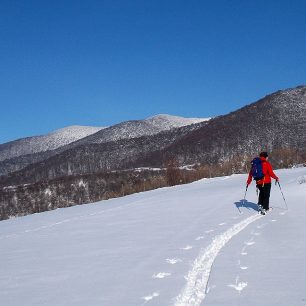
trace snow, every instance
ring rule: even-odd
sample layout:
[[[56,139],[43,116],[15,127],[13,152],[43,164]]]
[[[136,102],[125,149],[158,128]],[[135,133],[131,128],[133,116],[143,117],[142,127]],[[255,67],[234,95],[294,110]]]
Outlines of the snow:
[[[53,136],[57,139],[61,139],[65,140],[66,139],[69,141],[73,140],[74,141],[95,133],[102,129],[106,128],[104,127],[83,126],[74,125],[76,126],[71,126],[59,129],[56,130],[48,134],[48,136]]]
[[[100,132],[85,138],[73,145],[87,144],[90,143],[102,143],[120,140],[121,139],[129,139],[143,136],[147,136],[157,134],[161,132],[171,130],[171,129],[185,126],[201,122],[207,121],[211,118],[187,118],[169,115],[161,114],[142,120],[134,120],[122,122],[118,124],[109,127]]]
[[[0,161],[11,158],[17,157],[23,155],[35,153],[42,152],[49,150],[53,150],[73,142],[100,131],[104,127],[79,126],[69,126],[52,132],[46,135],[37,136],[24,138],[10,142],[0,145]]]
[[[4,160],[35,153],[58,149],[59,148],[70,144],[74,146],[91,143],[101,143],[144,136],[153,135],[163,131],[169,130],[174,128],[181,127],[209,120],[211,118],[187,118],[162,114],[163,115],[158,115],[142,120],[137,120],[127,121],[111,126],[107,128],[103,127],[79,126],[78,125],[65,127],[54,131],[48,134],[44,135],[29,137],[20,139],[6,143],[0,145],[0,162]],[[66,149],[70,147],[65,147]]]
[[[148,118],[144,120],[149,123],[150,123],[155,126],[160,128],[163,130],[167,130],[176,127],[180,127],[188,125],[206,121],[208,121],[212,118],[187,118],[176,116],[165,114],[159,114]]]
[[[207,293],[207,287],[212,266],[212,265],[220,251],[225,245],[231,239],[241,231],[247,226],[263,216],[257,214],[243,220],[239,223],[234,225],[227,231],[215,237],[211,244],[205,249],[199,255],[194,262],[192,270],[189,271],[187,278],[187,284],[178,297],[175,306],[187,306],[191,305],[196,306],[201,304]]]
[[[305,241],[306,231],[305,221],[306,213],[306,183],[300,179],[306,177],[306,168],[296,168],[277,171],[289,209],[287,210],[279,188],[273,184],[270,203],[274,210],[263,216],[256,212],[256,195],[254,183],[248,190],[247,201],[243,201],[246,174],[201,180],[190,184],[160,189],[105,201],[42,213],[0,222],[1,265],[0,284],[0,304],[8,306],[18,305],[103,305],[107,306],[162,305],[252,306],[265,305],[274,306],[305,305],[306,297]]]
[[[52,194],[52,191],[48,188],[47,187],[44,193],[49,196],[53,195]]]

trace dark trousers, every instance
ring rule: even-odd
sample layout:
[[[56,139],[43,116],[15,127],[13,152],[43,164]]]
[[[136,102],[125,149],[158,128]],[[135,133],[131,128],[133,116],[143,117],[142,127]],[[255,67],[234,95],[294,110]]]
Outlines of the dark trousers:
[[[269,208],[269,202],[271,187],[271,183],[267,183],[263,185],[257,185],[257,187],[259,190],[258,206],[259,205],[260,205],[264,208],[262,209],[268,210]]]

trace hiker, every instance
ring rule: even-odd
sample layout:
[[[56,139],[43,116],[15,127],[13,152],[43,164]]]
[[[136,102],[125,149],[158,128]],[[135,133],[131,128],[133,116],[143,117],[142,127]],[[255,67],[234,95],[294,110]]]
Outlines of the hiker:
[[[253,177],[256,181],[256,187],[258,188],[259,192],[258,204],[259,208],[264,212],[269,211],[269,200],[271,188],[271,178],[276,179],[274,180],[279,181],[279,179],[273,171],[273,169],[271,165],[268,161],[268,156],[267,152],[261,152],[259,156],[259,158],[261,162],[262,169],[262,173],[261,177],[258,178],[254,177],[253,168],[251,170],[248,177],[247,181],[247,185],[248,187],[251,183]]]

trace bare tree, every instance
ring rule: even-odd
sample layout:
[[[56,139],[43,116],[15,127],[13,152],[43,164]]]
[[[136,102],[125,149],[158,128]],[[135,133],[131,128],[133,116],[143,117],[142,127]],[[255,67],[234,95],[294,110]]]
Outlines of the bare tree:
[[[177,160],[173,158],[170,158],[166,163],[166,180],[168,185],[171,186],[177,185],[181,183],[182,183],[182,176],[180,168],[179,170],[179,165]]]

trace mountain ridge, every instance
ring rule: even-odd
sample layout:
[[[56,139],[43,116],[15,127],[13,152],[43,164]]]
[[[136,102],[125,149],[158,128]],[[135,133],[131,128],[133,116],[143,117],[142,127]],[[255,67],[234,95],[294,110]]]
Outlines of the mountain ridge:
[[[45,161],[30,165],[23,170],[10,174],[6,177],[0,177],[0,184],[20,184],[23,179],[26,183],[36,182],[42,179],[46,180],[72,174],[81,174],[141,167],[163,167],[168,160],[174,158],[182,165],[199,163],[206,164],[224,163],[240,155],[241,162],[246,162],[247,157],[261,150],[273,151],[278,148],[290,147],[296,149],[306,150],[306,140],[304,131],[306,127],[306,86],[274,93],[241,108],[236,111],[196,124],[161,132],[153,135],[120,139],[113,141],[107,141],[110,133],[110,139],[114,139],[112,133],[117,126],[110,130],[104,129],[92,135],[66,146],[64,151],[60,151]],[[131,124],[134,129],[140,121],[129,121],[121,124],[118,129]],[[100,143],[101,137],[106,134],[104,142]],[[142,120],[141,126],[146,125]]]
[[[87,136],[97,132],[105,127],[98,127],[84,126],[74,125],[58,129],[44,135],[32,136],[18,139],[1,144],[0,145],[0,161],[7,159],[29,154],[53,150]]]
[[[266,96],[259,100],[228,114],[213,118],[208,122],[206,126],[193,131],[167,148],[167,152],[164,150],[158,152],[154,152],[146,157],[141,165],[145,166],[154,160],[160,160],[165,156],[174,156],[183,163],[204,162],[217,162],[220,157],[226,160],[233,158],[237,155],[242,159],[244,155],[255,154],[262,150],[272,151],[278,148],[289,148],[304,151],[306,150],[306,136],[304,131],[306,130],[306,86],[299,86],[299,87],[276,92]],[[192,145],[194,154],[188,154],[188,148]],[[198,160],[194,161],[194,156],[201,156]],[[158,166],[157,162],[151,166]]]
[[[88,145],[94,143],[104,143],[124,139],[129,139],[137,137],[152,135],[175,128],[190,125],[195,123],[208,121],[211,118],[187,118],[162,114],[150,117],[146,119],[125,121],[109,127],[99,128],[86,127],[89,133],[80,135],[75,137],[73,132],[80,130],[80,126],[73,126],[57,130],[45,135],[26,138],[21,139],[0,145],[0,175],[5,175],[11,172],[18,171],[28,165],[38,162],[69,149],[82,145]]]
[[[269,151],[273,166],[279,168],[291,166],[295,163],[306,163],[306,85],[301,87],[276,92],[226,115],[219,116],[206,121],[164,131],[151,135],[100,142],[91,141],[96,137],[101,140],[104,130],[92,135],[89,142],[78,141],[69,145],[63,151],[45,152],[44,160],[39,160],[39,153],[35,163],[28,164],[32,161],[24,161],[25,168],[0,177],[0,207],[3,211],[2,217],[12,214],[45,210],[68,206],[111,197],[136,192],[145,188],[158,188],[166,185],[165,170],[169,165],[176,167],[190,165],[194,165],[194,176],[189,178],[185,170],[182,178],[177,171],[175,182],[182,182],[203,177],[245,172],[252,157],[263,150]],[[48,184],[52,185],[52,197],[45,193]],[[153,168],[161,169],[158,174],[149,170]],[[125,123],[136,127],[140,122]],[[138,168],[149,169],[145,171],[133,170]],[[18,186],[12,189],[7,186]]]

